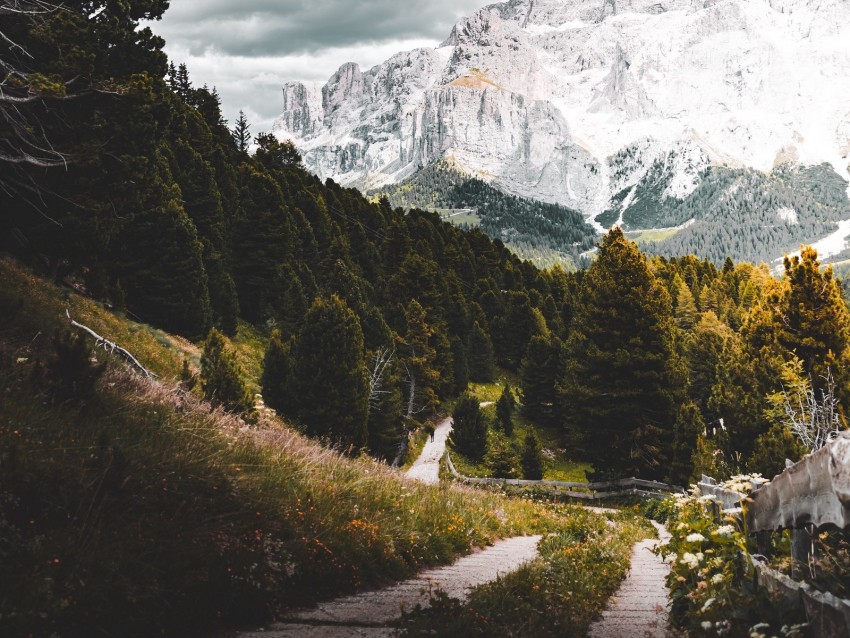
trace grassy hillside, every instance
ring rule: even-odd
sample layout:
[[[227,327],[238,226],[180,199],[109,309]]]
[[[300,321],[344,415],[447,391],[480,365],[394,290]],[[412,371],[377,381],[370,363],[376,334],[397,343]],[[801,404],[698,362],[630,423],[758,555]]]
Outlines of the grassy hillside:
[[[338,593],[403,577],[424,566],[442,563],[498,537],[534,531],[556,530],[570,522],[569,514],[551,512],[541,505],[453,486],[428,487],[402,480],[397,473],[371,459],[349,459],[300,435],[266,411],[251,425],[226,412],[215,410],[174,384],[185,357],[197,357],[197,346],[128,320],[76,294],[58,289],[4,260],[0,329],[0,492],[0,560],[7,568],[0,584],[0,632],[4,635],[206,635],[215,628],[262,622],[284,609]],[[164,378],[160,382],[142,379],[102,353],[75,358],[55,335],[65,325],[64,308],[77,319],[124,346]],[[244,335],[241,355],[249,360],[260,336]]]

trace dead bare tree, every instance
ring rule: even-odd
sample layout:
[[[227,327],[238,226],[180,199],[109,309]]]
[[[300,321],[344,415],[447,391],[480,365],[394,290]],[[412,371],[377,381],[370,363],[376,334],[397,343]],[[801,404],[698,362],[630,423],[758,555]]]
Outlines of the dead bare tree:
[[[811,453],[823,447],[845,428],[843,421],[839,401],[836,395],[836,383],[829,367],[824,378],[825,386],[819,389],[815,388],[809,379],[803,378],[791,388],[783,388],[782,393],[784,397],[784,422]]]
[[[28,165],[40,168],[67,166],[68,157],[53,147],[37,117],[33,116],[28,106],[44,102],[47,98],[70,99],[70,95],[61,92],[55,95],[43,95],[32,83],[32,68],[35,61],[25,45],[15,40],[2,27],[4,19],[16,19],[20,21],[34,20],[41,16],[61,10],[59,5],[38,0],[0,0],[0,100],[0,126],[4,134],[0,140],[0,162],[13,165]],[[63,89],[72,84],[73,80],[65,84]]]
[[[391,364],[396,352],[387,346],[381,346],[373,355],[369,378],[369,410],[376,410],[382,397],[390,393],[392,391],[384,389],[386,371]]]

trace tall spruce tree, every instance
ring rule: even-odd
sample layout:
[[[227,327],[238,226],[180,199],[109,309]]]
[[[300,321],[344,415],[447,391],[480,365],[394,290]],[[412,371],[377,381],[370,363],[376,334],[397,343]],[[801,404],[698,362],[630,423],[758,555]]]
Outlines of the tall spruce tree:
[[[307,314],[304,324],[295,341],[292,358],[293,397],[296,417],[304,424],[308,433],[314,436],[326,436],[333,441],[358,452],[367,442],[367,426],[369,393],[368,376],[365,365],[364,337],[357,315],[337,296],[317,297]]]
[[[481,327],[480,323],[476,321],[473,326],[469,339],[467,359],[470,380],[478,382],[491,382],[495,375],[495,357],[492,342],[487,332]]]
[[[536,335],[530,341],[520,369],[520,383],[522,394],[522,413],[535,423],[550,424],[554,422],[558,400],[555,387],[555,382],[559,368],[562,343],[556,338],[550,335]]]
[[[803,363],[804,371],[812,377],[814,387],[823,387],[828,367],[836,376],[842,389],[842,394],[847,398],[850,376],[843,371],[848,359],[847,352],[850,335],[850,315],[839,284],[834,280],[831,267],[821,271],[816,250],[807,246],[802,249],[800,256],[786,257],[784,263],[788,289],[775,322],[778,341],[786,351],[793,352]]]
[[[670,298],[666,290],[653,276],[644,257],[635,244],[627,240],[618,227],[604,236],[597,258],[586,273],[567,348],[565,367],[557,385],[568,427],[583,438],[587,457],[600,475],[623,476],[631,474],[648,478],[663,478],[666,466],[682,381],[673,346],[673,323]]]
[[[235,144],[238,151],[242,153],[247,153],[251,140],[250,129],[250,125],[244,111],[240,110],[238,117],[231,132]]]
[[[524,437],[520,460],[522,471],[522,478],[529,480],[539,480],[543,479],[544,471],[544,462],[542,448],[540,441],[533,429],[529,429]]]
[[[468,393],[464,393],[458,399],[452,414],[453,424],[452,440],[458,451],[472,459],[477,460],[483,459],[487,449],[487,423],[481,410],[478,399]]]
[[[243,380],[234,352],[229,347],[223,335],[213,328],[204,342],[200,376],[201,386],[205,398],[212,403],[220,405],[233,412],[244,413],[250,411],[253,406],[252,398]]]
[[[509,437],[513,435],[513,414],[516,404],[516,400],[510,387],[507,383],[503,389],[496,403],[496,422],[499,428]]]

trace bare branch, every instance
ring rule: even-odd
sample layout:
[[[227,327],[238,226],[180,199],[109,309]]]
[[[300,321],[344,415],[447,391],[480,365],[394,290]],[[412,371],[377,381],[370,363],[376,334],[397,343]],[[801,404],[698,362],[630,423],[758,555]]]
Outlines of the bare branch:
[[[156,377],[159,376],[143,367],[139,362],[130,352],[114,343],[104,338],[95,332],[90,328],[73,320],[69,312],[66,308],[66,315],[70,321],[71,325],[84,331],[94,338],[97,346],[102,346],[108,352],[119,355],[127,361],[135,368],[147,377]]]

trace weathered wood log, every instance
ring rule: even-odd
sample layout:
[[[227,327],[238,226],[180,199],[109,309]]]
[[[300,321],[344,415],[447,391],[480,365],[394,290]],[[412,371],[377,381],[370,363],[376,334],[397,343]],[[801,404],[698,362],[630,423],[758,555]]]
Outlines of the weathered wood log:
[[[158,376],[154,373],[146,369],[129,351],[106,339],[98,334],[89,327],[79,323],[72,319],[68,310],[66,308],[66,315],[72,326],[84,331],[95,339],[95,346],[101,346],[110,353],[117,354],[127,361],[133,367],[147,377],[154,378]]]
[[[748,526],[751,532],[800,528],[811,522],[817,527],[829,524],[844,528],[850,525],[850,432],[841,432],[836,439],[786,470],[770,483],[753,491],[750,496],[751,502],[747,509]]]

